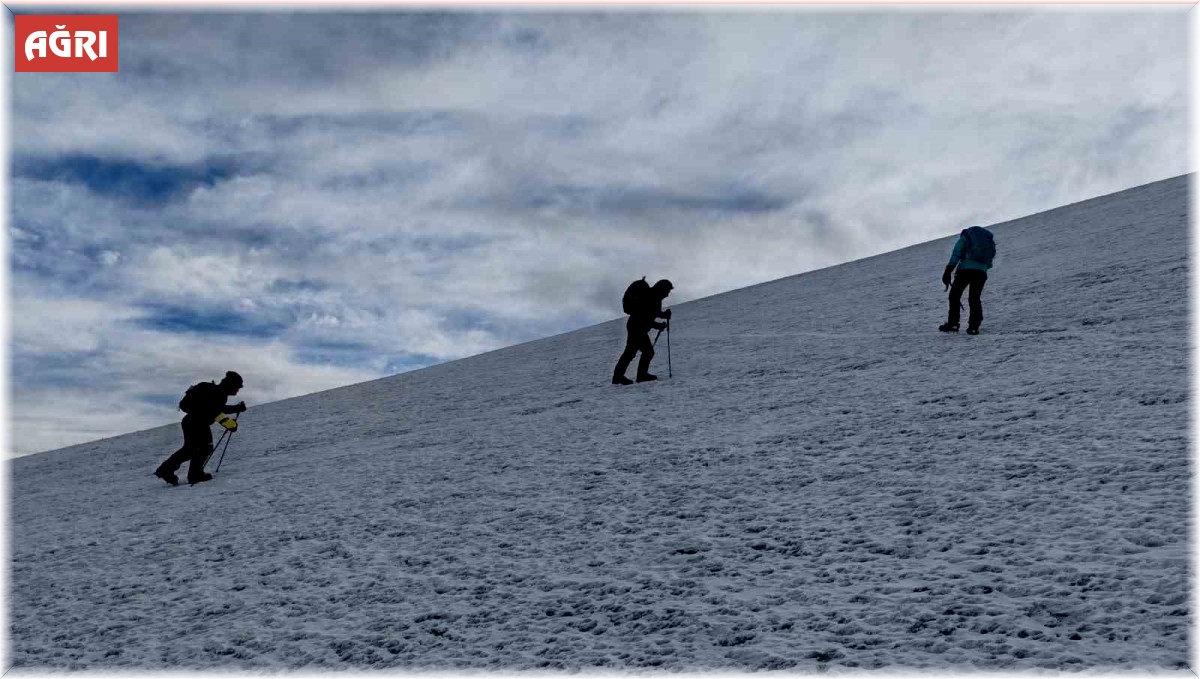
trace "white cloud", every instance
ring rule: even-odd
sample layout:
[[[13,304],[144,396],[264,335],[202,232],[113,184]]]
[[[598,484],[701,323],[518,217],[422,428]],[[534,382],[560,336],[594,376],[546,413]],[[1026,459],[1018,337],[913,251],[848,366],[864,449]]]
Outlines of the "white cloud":
[[[45,297],[27,290],[16,290],[10,299],[12,318],[11,331],[14,351],[21,356],[95,352],[103,348],[112,325],[119,324],[137,316],[137,312],[121,305],[82,299]]]
[[[948,235],[967,223],[991,223],[1185,172],[1187,34],[1179,12],[941,11],[476,12],[437,17],[396,14],[134,15],[123,21],[121,78],[17,73],[13,94],[13,150],[17,158],[86,156],[190,168],[218,166],[229,175],[195,183],[161,205],[95,193],[67,177],[15,178],[12,241],[18,300],[46,301],[45,314],[14,323],[18,358],[99,351],[107,380],[134,394],[121,375],[154,373],[173,389],[204,371],[218,377],[228,351],[252,361],[258,400],[374,377],[416,354],[443,360],[617,315],[620,290],[634,277],[672,277],[675,302]],[[152,332],[137,324],[157,306],[230,309],[279,332],[256,340]],[[356,354],[356,368],[314,367],[311,356],[340,351]],[[341,44],[328,36],[355,34],[369,22],[364,44]],[[43,387],[16,381],[16,400]]]
[[[183,246],[172,247],[160,246],[143,253],[144,258],[129,267],[139,289],[150,294],[190,297],[225,298],[234,297],[250,286],[261,289],[265,281],[260,272],[249,259],[240,254],[224,255],[197,254],[194,249]]]

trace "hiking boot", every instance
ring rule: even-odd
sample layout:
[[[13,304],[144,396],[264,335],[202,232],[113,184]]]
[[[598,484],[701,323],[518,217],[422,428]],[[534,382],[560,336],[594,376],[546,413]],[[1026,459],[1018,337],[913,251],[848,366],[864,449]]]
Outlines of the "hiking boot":
[[[623,375],[619,376],[614,376],[612,380],[612,384],[617,385],[628,385],[633,384],[633,381]]]
[[[157,468],[153,475],[174,486],[178,485],[178,479],[175,474],[167,471],[161,467]]]
[[[648,373],[643,375],[639,375],[636,380],[638,383],[651,381],[655,381],[658,379],[656,375],[650,374]]]
[[[194,485],[202,482],[209,481],[213,479],[212,475],[206,472],[201,472],[198,476],[193,476],[189,474],[188,479],[189,484]]]
[[[959,325],[946,323],[939,326],[937,330],[944,332],[959,332]]]
[[[966,332],[969,335],[978,335],[980,331],[976,328],[968,328]]]

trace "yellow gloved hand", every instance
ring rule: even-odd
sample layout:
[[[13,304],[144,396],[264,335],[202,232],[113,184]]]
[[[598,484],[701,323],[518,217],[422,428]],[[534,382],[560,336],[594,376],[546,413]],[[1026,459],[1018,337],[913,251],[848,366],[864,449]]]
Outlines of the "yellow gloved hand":
[[[223,427],[231,432],[235,432],[237,430],[238,426],[237,420],[230,417],[226,414],[223,413],[218,416],[217,421]]]

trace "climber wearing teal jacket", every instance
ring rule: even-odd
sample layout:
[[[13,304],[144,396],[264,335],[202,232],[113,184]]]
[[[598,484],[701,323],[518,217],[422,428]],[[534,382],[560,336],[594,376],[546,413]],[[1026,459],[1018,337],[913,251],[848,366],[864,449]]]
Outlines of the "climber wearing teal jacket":
[[[947,322],[938,328],[944,332],[957,332],[959,328],[961,297],[964,290],[969,288],[969,313],[967,334],[977,335],[983,318],[981,294],[995,255],[994,237],[990,231],[980,226],[972,226],[962,231],[953,248],[950,260],[943,273],[942,282],[949,288],[949,306]]]

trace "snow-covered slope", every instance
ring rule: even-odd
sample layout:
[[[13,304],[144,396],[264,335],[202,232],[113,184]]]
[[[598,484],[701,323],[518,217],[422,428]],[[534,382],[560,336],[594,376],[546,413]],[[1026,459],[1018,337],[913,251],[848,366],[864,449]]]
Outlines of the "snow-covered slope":
[[[1181,177],[994,226],[1000,254],[984,295],[986,319],[980,337],[937,333],[946,311],[940,277],[950,238],[673,307],[672,380],[623,388],[607,383],[624,338],[621,320],[412,373],[249,409],[215,482],[171,489],[149,474],[181,441],[176,425],[20,459],[11,462],[10,660],[20,668],[637,668],[705,669],[932,668],[1182,668],[1188,661],[1189,450],[1188,445],[1188,177]],[[665,335],[654,368],[666,378]],[[253,366],[234,366],[253,381]]]

